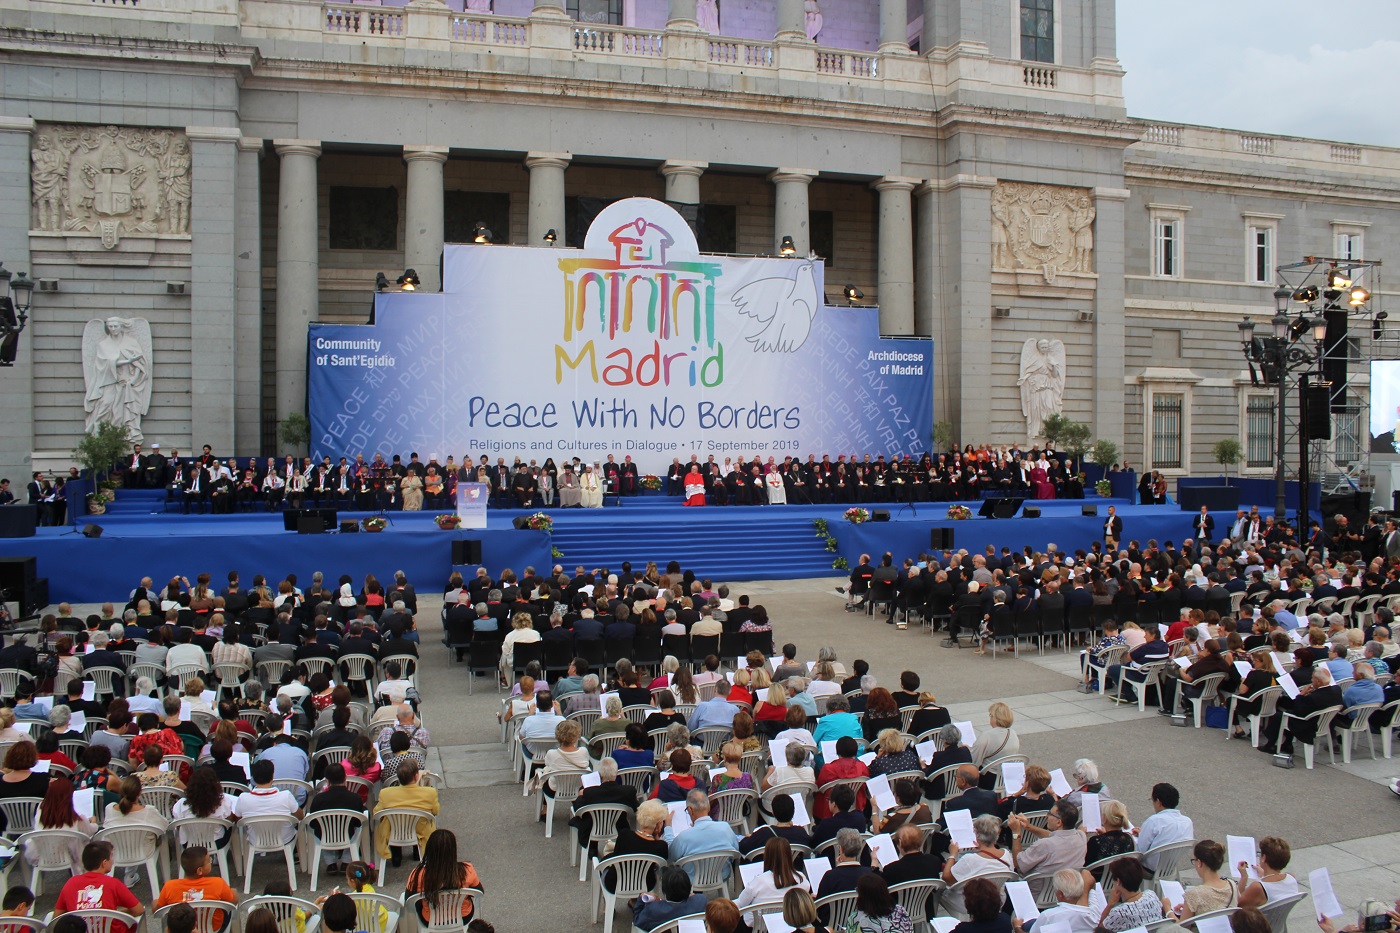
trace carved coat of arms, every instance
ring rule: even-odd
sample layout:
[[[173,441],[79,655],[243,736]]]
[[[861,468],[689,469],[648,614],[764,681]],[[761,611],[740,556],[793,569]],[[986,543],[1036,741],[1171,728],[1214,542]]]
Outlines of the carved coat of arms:
[[[1010,182],[1000,182],[991,197],[993,268],[1001,271],[1033,270],[1041,273],[1049,285],[1060,273],[1092,273],[1093,223],[1096,213],[1090,193],[1084,189]]]

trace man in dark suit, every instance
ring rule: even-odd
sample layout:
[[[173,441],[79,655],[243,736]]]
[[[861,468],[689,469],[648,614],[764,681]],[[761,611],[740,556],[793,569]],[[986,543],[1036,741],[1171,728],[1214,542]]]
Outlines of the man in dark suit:
[[[17,669],[25,672],[32,676],[38,676],[38,655],[37,650],[26,643],[27,637],[21,634],[12,643],[0,649],[0,669]]]
[[[1199,514],[1192,519],[1193,539],[1208,546],[1214,537],[1215,519],[1209,514],[1207,506],[1202,505]]]
[[[1265,736],[1259,750],[1267,753],[1290,756],[1285,767],[1293,767],[1291,756],[1295,739],[1308,744],[1318,741],[1330,741],[1330,736],[1317,737],[1315,721],[1292,719],[1283,733],[1282,742],[1275,748],[1276,743],[1284,718],[1281,714],[1286,712],[1298,717],[1303,717],[1332,706],[1344,706],[1342,690],[1331,683],[1331,676],[1325,665],[1320,662],[1313,670],[1310,683],[1300,688],[1297,698],[1279,697],[1277,709],[1280,714],[1271,718],[1265,725]]]
[[[635,624],[630,621],[630,611],[626,603],[619,603],[614,610],[614,619],[604,627],[604,637],[608,639],[631,639],[635,637],[637,629]]]
[[[960,793],[944,802],[941,812],[945,814],[953,810],[969,810],[973,819],[985,814],[999,815],[998,798],[995,791],[979,787],[980,773],[976,765],[969,763],[960,766],[957,773],[956,785]],[[941,815],[939,821],[940,827],[947,827]]]
[[[127,668],[121,656],[108,649],[109,635],[106,631],[97,631],[92,633],[90,640],[94,650],[81,656],[81,664],[84,671],[97,667],[113,667],[123,670]]]
[[[571,654],[575,634],[569,629],[563,626],[563,620],[561,615],[554,613],[550,617],[548,630],[542,633],[541,638],[543,642],[558,643],[566,645]]]
[[[818,900],[833,894],[854,891],[860,878],[872,872],[872,868],[861,864],[861,856],[866,844],[858,831],[847,826],[836,834],[836,865],[823,875],[817,893]],[[824,924],[829,922],[829,907],[818,908],[818,919]]]
[[[905,824],[895,832],[893,841],[900,854],[899,859],[878,869],[879,873],[890,886],[910,881],[932,880],[941,877],[944,859],[938,855],[922,852],[923,838],[922,830],[913,825]],[[922,918],[914,917],[916,922]]]
[[[1123,532],[1123,521],[1116,513],[1116,507],[1110,505],[1107,510],[1107,515],[1104,525],[1104,545],[1107,550],[1116,551]]]
[[[601,641],[604,636],[604,623],[593,616],[593,612],[590,607],[573,623],[573,633],[576,641]]]

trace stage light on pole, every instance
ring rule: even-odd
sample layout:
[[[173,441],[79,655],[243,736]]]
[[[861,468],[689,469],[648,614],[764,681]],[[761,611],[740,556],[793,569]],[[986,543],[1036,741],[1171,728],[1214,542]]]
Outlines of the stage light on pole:
[[[864,293],[853,284],[846,284],[844,294],[849,304],[853,304],[858,301],[864,298]]]
[[[1372,321],[1372,334],[1373,340],[1381,340],[1384,330],[1384,322],[1388,317],[1388,312],[1382,311],[1376,314]]]
[[[786,257],[794,256],[797,252],[793,238],[789,234],[782,237],[779,251],[781,256]]]
[[[1352,287],[1349,299],[1349,304],[1353,307],[1359,307],[1367,303],[1371,297],[1371,293],[1363,287],[1358,285]]]
[[[494,235],[484,222],[477,222],[475,226],[475,235],[474,242],[478,244],[490,244],[494,242]]]
[[[544,242],[551,244],[555,243],[557,240],[557,234],[555,228],[550,228],[543,237]]]
[[[1329,270],[1327,274],[1327,281],[1329,288],[1340,290],[1350,288],[1353,282],[1348,270],[1344,270],[1333,265]]]
[[[382,271],[376,274],[375,289],[377,292],[381,292],[388,288],[390,284],[388,278]]]
[[[414,269],[410,268],[405,270],[403,274],[397,278],[396,283],[403,291],[414,291],[421,283],[418,275]]]
[[[1314,285],[1310,285],[1299,288],[1292,295],[1293,300],[1301,303],[1308,304],[1316,300],[1319,296],[1319,289]]]

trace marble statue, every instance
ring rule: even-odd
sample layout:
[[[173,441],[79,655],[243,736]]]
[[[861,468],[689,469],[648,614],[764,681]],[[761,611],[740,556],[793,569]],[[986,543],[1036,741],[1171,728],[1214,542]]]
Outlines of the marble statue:
[[[150,326],[146,319],[111,316],[105,320],[93,319],[88,322],[83,331],[82,356],[86,391],[84,406],[87,416],[85,430],[90,433],[102,422],[125,425],[133,442],[142,440],[141,420],[150,408],[152,345]]]
[[[820,8],[818,0],[804,0],[804,7],[806,30],[807,37],[811,40],[816,40],[822,30],[824,23],[824,18]]]
[[[1033,270],[1042,274],[1047,284],[1053,285],[1059,273],[1093,273],[1093,223],[1096,213],[1092,197],[1086,189],[1000,181],[991,196],[992,229],[991,236],[993,268],[1002,271]]]
[[[101,127],[39,123],[31,152],[31,230],[38,232],[100,237],[104,248],[115,249],[123,235],[189,235],[193,171],[190,144],[183,131],[112,126]]]
[[[718,35],[720,28],[720,17],[718,0],[697,0],[697,20],[701,29],[712,35]]]
[[[1050,338],[1028,338],[1022,347],[1019,373],[1017,384],[1020,389],[1022,412],[1026,419],[1027,442],[1043,436],[1043,421],[1049,416],[1062,411],[1066,372],[1066,352],[1062,340]]]

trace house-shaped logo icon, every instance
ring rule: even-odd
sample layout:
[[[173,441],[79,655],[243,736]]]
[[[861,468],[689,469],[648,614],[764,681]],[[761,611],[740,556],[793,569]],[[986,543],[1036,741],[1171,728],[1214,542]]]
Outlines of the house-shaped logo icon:
[[[674,244],[674,239],[665,229],[642,218],[617,228],[607,238],[616,250],[616,261],[619,267],[648,267],[666,265],[666,250]]]

